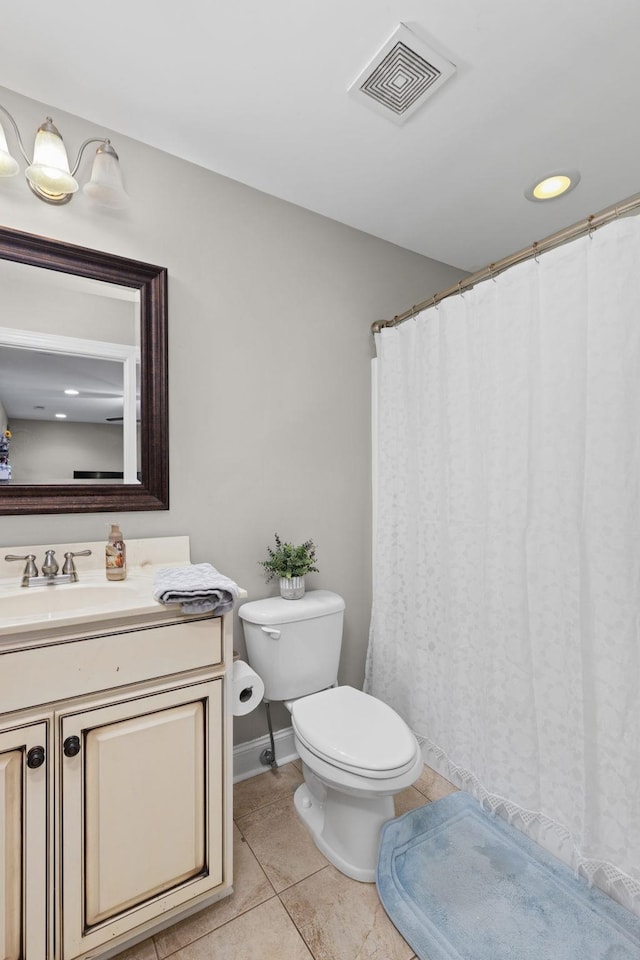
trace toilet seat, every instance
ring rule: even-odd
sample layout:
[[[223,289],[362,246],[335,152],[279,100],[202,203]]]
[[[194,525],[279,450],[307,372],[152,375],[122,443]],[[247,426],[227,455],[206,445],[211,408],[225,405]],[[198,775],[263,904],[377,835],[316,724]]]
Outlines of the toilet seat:
[[[361,777],[376,780],[386,780],[402,776],[414,767],[419,749],[416,739],[401,717],[390,706],[348,685],[329,689],[297,700],[292,705],[292,720],[295,736],[306,749],[321,761],[333,767]]]

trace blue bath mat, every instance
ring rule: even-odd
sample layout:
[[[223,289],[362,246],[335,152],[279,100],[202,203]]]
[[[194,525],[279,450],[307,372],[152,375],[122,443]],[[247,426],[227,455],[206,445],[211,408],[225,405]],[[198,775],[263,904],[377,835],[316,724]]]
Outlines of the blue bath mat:
[[[421,960],[640,960],[640,920],[599,890],[590,886],[545,850],[498,817],[490,816],[471,795],[460,792],[421,807],[385,824],[383,828],[376,880],[380,899],[391,920]]]

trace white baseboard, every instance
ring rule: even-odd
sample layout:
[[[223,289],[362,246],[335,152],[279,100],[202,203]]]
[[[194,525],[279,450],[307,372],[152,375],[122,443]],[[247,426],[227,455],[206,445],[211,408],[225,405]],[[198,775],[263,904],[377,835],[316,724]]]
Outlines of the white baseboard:
[[[233,779],[235,783],[265,772],[270,768],[260,763],[260,755],[264,749],[270,747],[270,736],[266,735],[257,739],[239,744],[233,748]],[[274,732],[275,754],[278,765],[282,765],[298,758],[295,747],[292,727]]]

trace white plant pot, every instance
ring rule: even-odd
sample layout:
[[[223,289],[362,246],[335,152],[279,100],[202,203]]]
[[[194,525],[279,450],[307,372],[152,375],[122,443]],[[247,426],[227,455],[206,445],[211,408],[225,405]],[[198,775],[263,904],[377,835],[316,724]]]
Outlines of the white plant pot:
[[[293,600],[303,598],[305,591],[305,581],[304,577],[297,577],[287,578],[283,577],[279,579],[280,590],[280,594],[282,598]]]

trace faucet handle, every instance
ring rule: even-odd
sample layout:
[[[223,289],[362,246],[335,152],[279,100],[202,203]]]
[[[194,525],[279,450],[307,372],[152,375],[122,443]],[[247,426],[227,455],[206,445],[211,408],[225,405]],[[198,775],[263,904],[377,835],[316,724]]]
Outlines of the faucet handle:
[[[38,572],[35,562],[35,554],[30,554],[26,555],[5,555],[5,560],[7,561],[22,560],[27,561],[22,575],[21,586],[25,587],[29,586],[30,580],[33,578],[37,578]]]
[[[5,561],[13,561],[22,560],[27,561],[24,571],[23,577],[34,577],[38,576],[38,571],[35,562],[35,554],[30,554],[28,555],[5,555]]]
[[[76,552],[69,551],[65,553],[65,560],[62,571],[63,575],[70,575],[72,581],[77,582],[77,573],[74,561],[74,558],[78,556],[89,556],[93,552],[89,549]]]

